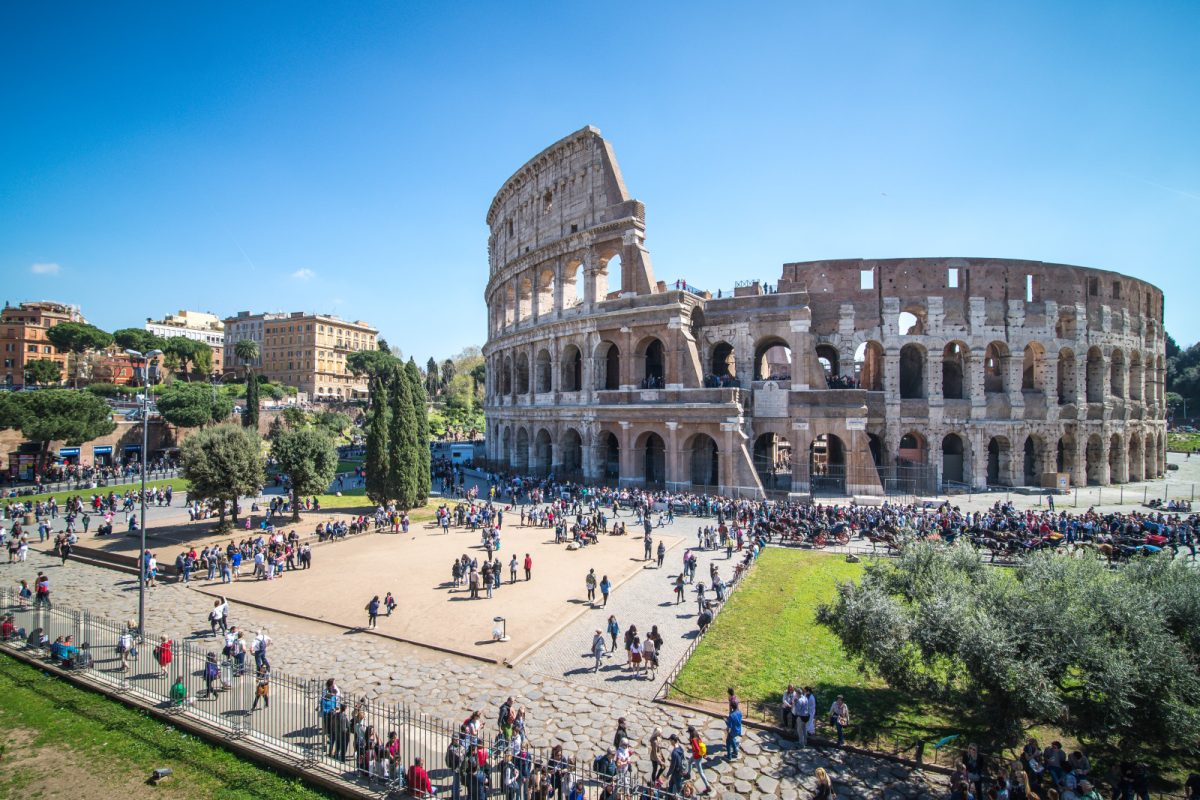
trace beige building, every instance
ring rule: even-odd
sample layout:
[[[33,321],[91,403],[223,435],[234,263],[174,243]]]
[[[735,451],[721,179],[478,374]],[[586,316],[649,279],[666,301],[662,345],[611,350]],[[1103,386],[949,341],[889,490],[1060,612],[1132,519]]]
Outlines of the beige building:
[[[147,319],[145,329],[151,333],[162,338],[183,337],[202,342],[210,346],[213,352],[213,374],[220,375],[224,371],[223,366],[227,362],[224,357],[224,327],[222,321],[215,314],[181,309],[177,314],[170,314],[160,321]]]
[[[365,398],[367,394],[367,381],[365,377],[352,375],[345,361],[352,352],[377,349],[377,330],[363,321],[350,322],[331,315],[292,312],[278,315],[261,315],[261,372],[273,381],[296,387],[314,399],[346,399]],[[232,319],[244,324],[252,321],[251,315],[240,315]],[[230,350],[236,342],[230,342]]]
[[[25,384],[25,365],[27,361],[42,359],[55,361],[62,366],[64,380],[70,373],[69,354],[60,352],[50,342],[46,335],[49,328],[62,322],[86,322],[78,307],[54,302],[29,302],[14,306],[6,306],[0,314],[0,350],[3,354],[3,369],[0,378],[6,388]]]

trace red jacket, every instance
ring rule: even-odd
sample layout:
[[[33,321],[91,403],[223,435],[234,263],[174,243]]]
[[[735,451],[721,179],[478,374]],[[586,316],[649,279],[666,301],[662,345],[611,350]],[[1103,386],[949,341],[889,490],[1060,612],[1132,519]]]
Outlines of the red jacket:
[[[432,787],[430,779],[426,771],[422,766],[414,764],[409,768],[406,780],[408,789],[411,794],[416,797],[426,797],[432,794]]]

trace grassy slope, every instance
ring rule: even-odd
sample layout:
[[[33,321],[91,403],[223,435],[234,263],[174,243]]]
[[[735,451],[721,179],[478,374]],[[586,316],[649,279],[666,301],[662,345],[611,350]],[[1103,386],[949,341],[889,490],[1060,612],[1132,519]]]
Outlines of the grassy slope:
[[[1195,452],[1200,451],[1200,434],[1176,433],[1169,433],[1167,445],[1169,451],[1184,452]]]
[[[907,748],[918,740],[930,741],[961,730],[952,729],[940,711],[912,700],[863,673],[849,660],[836,637],[815,622],[816,606],[832,598],[836,582],[859,578],[863,565],[847,563],[842,556],[817,552],[768,548],[744,583],[735,593],[679,676],[671,696],[684,702],[697,698],[720,702],[730,685],[736,689],[752,718],[774,721],[780,697],[789,683],[813,686],[818,702],[818,720],[823,720],[836,694],[844,695],[854,722],[853,740],[878,744],[885,749]]]
[[[95,494],[107,495],[111,491],[121,496],[127,491],[140,489],[140,483],[125,484],[100,487],[93,489],[83,488],[83,489],[11,498],[7,497],[0,499],[0,504],[11,502],[38,502],[47,501],[52,497],[56,498],[60,505],[72,496],[81,496],[86,499]],[[147,488],[153,488],[173,486],[175,492],[187,491],[188,483],[185,479],[176,478],[167,480],[147,481]]]
[[[155,768],[166,765],[174,770],[174,776],[153,790],[156,795],[186,798],[255,798],[259,800],[324,798],[332,796],[296,780],[251,764],[230,753],[114,701],[51,677],[0,653],[0,727],[34,730],[37,735],[24,746],[35,749],[50,748],[62,752],[73,761],[83,761],[103,767],[104,780],[118,784],[145,778]],[[0,759],[0,796],[29,796],[23,787],[36,787],[41,776],[29,768],[13,768],[6,759]],[[80,796],[89,796],[82,786]]]

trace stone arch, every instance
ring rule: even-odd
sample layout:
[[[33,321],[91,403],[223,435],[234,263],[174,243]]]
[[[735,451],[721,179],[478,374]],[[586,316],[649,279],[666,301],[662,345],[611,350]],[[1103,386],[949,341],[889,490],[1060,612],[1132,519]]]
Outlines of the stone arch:
[[[756,437],[753,447],[753,464],[763,488],[768,491],[789,489],[792,470],[792,445],[787,438],[773,432],[766,432]]]
[[[1044,392],[1045,388],[1044,379],[1045,350],[1039,342],[1031,342],[1024,347],[1022,367],[1022,391],[1037,392]]]
[[[1088,438],[1085,450],[1086,468],[1086,481],[1088,485],[1100,485],[1106,482],[1108,465],[1104,462],[1103,441],[1099,434],[1093,433]]]
[[[519,427],[517,431],[515,439],[515,447],[513,452],[511,461],[513,470],[519,474],[527,474],[529,469],[530,445],[530,439],[528,429],[524,427]]]
[[[966,399],[968,395],[966,388],[967,360],[968,349],[964,343],[957,341],[951,341],[944,346],[942,361],[942,393],[944,399]]]
[[[552,368],[550,354],[548,350],[544,348],[538,351],[535,361],[535,373],[534,388],[536,393],[547,393],[552,391]]]
[[[841,439],[833,434],[820,434],[814,438],[810,445],[808,455],[809,461],[810,491],[815,494],[819,493],[844,495],[846,485],[845,448]]]
[[[1058,404],[1063,405],[1078,403],[1078,376],[1074,352],[1069,348],[1063,348],[1059,350],[1056,381],[1057,386]]]
[[[657,486],[665,483],[666,475],[666,451],[664,439],[656,432],[652,431],[643,431],[634,442],[635,453],[640,457],[636,460],[641,471],[641,477],[645,486]]]
[[[1130,434],[1127,450],[1128,454],[1128,458],[1127,479],[1131,482],[1141,481],[1143,479],[1145,459],[1142,450],[1142,439],[1136,431]]]
[[[908,343],[901,348],[899,356],[899,390],[901,399],[919,399],[926,397],[925,364],[927,355],[923,346],[913,343]]]
[[[792,351],[786,341],[779,337],[766,337],[756,345],[754,363],[754,380],[775,380],[786,381],[791,379]]]
[[[722,340],[713,346],[710,357],[710,374],[718,378],[735,378],[737,374],[736,369],[736,355],[733,345]]]
[[[1011,484],[1011,467],[1012,449],[1008,438],[1004,436],[995,436],[989,440],[987,453],[988,457],[987,464],[987,484],[994,486],[1006,486]]]
[[[530,369],[528,353],[523,351],[518,354],[516,361],[514,379],[516,394],[521,395],[528,394],[530,389]]]
[[[1123,399],[1126,395],[1126,381],[1127,375],[1125,367],[1125,360],[1123,351],[1119,349],[1114,349],[1110,356],[1110,392],[1113,397]]]
[[[963,437],[956,433],[949,433],[943,437],[941,448],[942,452],[942,482],[946,482],[962,484],[967,482],[966,459],[966,449]]]
[[[505,355],[503,359],[503,364],[501,372],[501,394],[507,396],[513,394],[513,365],[511,356]]]
[[[519,277],[517,286],[518,298],[518,320],[523,320],[528,319],[532,315],[533,293],[533,284],[531,278],[527,273]]]
[[[531,458],[531,474],[541,477],[549,474],[552,468],[553,460],[553,439],[550,431],[545,428],[540,428],[534,437]]]
[[[582,390],[582,355],[579,347],[573,344],[569,344],[564,347],[560,359],[560,391],[567,392],[577,392]]]
[[[1155,437],[1153,433],[1147,433],[1144,439],[1142,448],[1143,452],[1144,465],[1142,473],[1145,480],[1151,480],[1155,478],[1157,474],[1156,464],[1157,458]]]
[[[691,484],[695,487],[712,487],[719,486],[721,482],[720,476],[719,449],[716,441],[706,433],[696,433],[686,441],[684,451],[685,460],[688,466],[688,473]]]
[[[541,317],[554,311],[556,287],[556,276],[553,268],[548,266],[538,270],[535,284],[537,316]]]
[[[610,390],[619,389],[621,384],[620,355],[619,347],[611,341],[602,340],[597,347],[595,355],[598,379],[597,384],[597,389]]]
[[[642,388],[661,388],[664,382],[665,374],[665,349],[660,339],[651,335],[641,340],[635,348],[634,353],[634,365]]]
[[[1155,468],[1154,477],[1160,477],[1165,471],[1166,463],[1165,438],[1165,434],[1160,430],[1157,435],[1157,442],[1155,450]]]
[[[919,305],[911,305],[905,307],[900,313],[897,320],[897,327],[899,336],[913,336],[924,335],[926,330],[926,311],[924,307]]]
[[[1099,346],[1093,346],[1088,350],[1086,358],[1086,402],[1091,403],[1103,403],[1105,398],[1105,367],[1103,354]]]
[[[502,287],[502,301],[505,327],[512,326],[517,320],[517,299],[518,295],[516,281],[510,281]]]
[[[565,477],[570,478],[581,476],[583,467],[583,443],[582,438],[578,431],[573,428],[567,428],[562,434],[560,442],[560,459],[563,472]]]
[[[855,370],[858,386],[866,391],[883,391],[883,379],[884,351],[882,345],[875,341],[865,341],[856,348],[854,356],[855,362]]]
[[[621,444],[618,437],[612,431],[601,431],[598,443],[600,462],[603,476],[606,480],[613,481],[620,479]]]
[[[868,433],[868,449],[871,455],[873,465],[877,468],[883,465],[884,461],[882,440],[878,434],[872,433]]]
[[[505,425],[501,437],[501,452],[498,459],[507,466],[511,466],[513,453],[512,429],[511,426]]]
[[[926,437],[920,432],[913,430],[903,435],[900,440],[897,455],[897,463],[902,466],[924,465],[928,463],[928,443]]]
[[[1165,364],[1163,355],[1157,356],[1155,375],[1154,378],[1154,405],[1161,407],[1165,405]],[[1159,434],[1160,440],[1163,434]],[[1161,440],[1158,445],[1162,446]]]
[[[1125,444],[1120,434],[1112,433],[1109,440],[1109,483],[1116,483],[1126,482],[1126,465]]]
[[[599,274],[599,281],[601,289],[598,293],[601,300],[615,299],[619,298],[623,290],[623,279],[622,260],[620,254],[615,254],[605,260]]]
[[[840,375],[839,368],[839,354],[836,348],[832,345],[823,343],[815,347],[817,360],[821,366],[824,373],[827,384]]]
[[[1025,439],[1023,446],[1022,461],[1022,483],[1026,486],[1040,486],[1040,471],[1044,456],[1044,442],[1041,437],[1034,434],[1028,434]]]
[[[1007,345],[999,341],[989,343],[985,349],[983,360],[983,369],[984,389],[985,393],[1004,393],[1006,389],[1005,363],[1009,355]]]
[[[564,309],[570,309],[580,305],[584,302],[586,290],[583,263],[575,258],[567,262],[564,274],[564,281],[562,289],[562,304]]]
[[[1078,465],[1076,461],[1076,453],[1074,437],[1068,433],[1060,437],[1056,444],[1056,457],[1055,464],[1057,473],[1069,473],[1071,477],[1071,483],[1077,485],[1081,482],[1078,479]]]
[[[1129,370],[1128,377],[1128,396],[1130,400],[1141,401],[1144,399],[1144,374],[1141,357],[1141,354],[1135,349],[1130,352]]]

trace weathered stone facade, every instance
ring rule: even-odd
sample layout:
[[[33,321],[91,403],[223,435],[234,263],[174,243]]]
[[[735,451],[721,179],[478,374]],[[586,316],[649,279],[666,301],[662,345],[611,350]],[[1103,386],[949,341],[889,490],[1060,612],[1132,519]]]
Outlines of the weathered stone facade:
[[[944,485],[1039,485],[1055,473],[1067,473],[1074,485],[1121,482],[1160,476],[1165,468],[1165,345],[1162,292],[1150,284],[1107,271],[1030,261],[971,258],[836,260],[786,264],[776,287],[747,283],[717,295],[682,284],[656,281],[645,243],[644,205],[629,197],[610,145],[588,126],[544,150],[509,179],[489,209],[487,434],[489,460],[521,471],[564,474],[631,485],[704,486],[728,493],[759,495],[768,490],[876,495],[890,488],[922,493]]]

